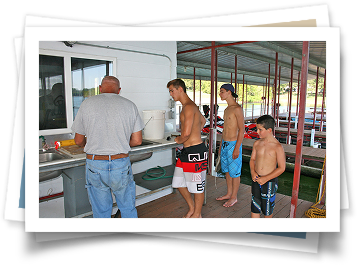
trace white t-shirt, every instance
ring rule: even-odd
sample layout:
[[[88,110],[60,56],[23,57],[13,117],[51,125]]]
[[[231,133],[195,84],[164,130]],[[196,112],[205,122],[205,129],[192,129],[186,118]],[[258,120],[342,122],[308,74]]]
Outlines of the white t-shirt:
[[[102,155],[112,155],[122,153],[128,153],[131,149],[129,145],[130,138],[132,133],[140,131],[144,128],[144,124],[134,103],[125,98],[113,93],[104,93],[99,95],[93,96],[83,101],[81,105],[71,128],[73,132],[83,135],[86,135],[87,141],[84,150],[87,154]]]

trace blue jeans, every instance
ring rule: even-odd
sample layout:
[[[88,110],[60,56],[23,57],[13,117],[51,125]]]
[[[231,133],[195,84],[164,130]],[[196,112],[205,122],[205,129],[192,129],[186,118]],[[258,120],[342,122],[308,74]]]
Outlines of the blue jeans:
[[[93,218],[110,218],[112,213],[113,198],[111,192],[112,191],[115,197],[117,205],[121,213],[121,218],[137,218],[137,211],[135,207],[135,197],[136,195],[135,184],[129,156],[125,158],[110,160],[102,160],[86,159],[86,186],[93,213]]]

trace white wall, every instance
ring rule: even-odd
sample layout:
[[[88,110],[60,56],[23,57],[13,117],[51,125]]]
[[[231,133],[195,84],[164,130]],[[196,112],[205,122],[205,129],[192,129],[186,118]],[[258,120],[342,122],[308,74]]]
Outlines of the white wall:
[[[40,42],[39,48],[81,54],[90,56],[90,55],[110,57],[115,57],[117,65],[116,76],[120,79],[122,90],[121,95],[133,101],[137,106],[140,112],[144,110],[157,109],[161,109],[166,111],[166,119],[167,119],[169,93],[166,87],[167,82],[176,77],[176,65],[177,67],[176,53],[177,49],[176,42],[168,41],[119,42],[108,42],[96,41],[88,42],[82,41],[85,43],[131,50],[160,54],[164,54],[170,57],[171,61],[167,58],[162,56],[152,55],[123,51],[101,48],[91,47],[75,44],[71,47],[67,47],[61,42]],[[165,122],[171,122],[174,124],[172,120],[168,120]]]
[[[141,115],[143,110],[151,110],[158,109],[166,111],[166,123],[171,123],[173,128],[176,128],[174,119],[168,119],[168,113],[169,109],[168,104],[170,97],[168,90],[166,86],[168,81],[176,78],[176,68],[177,64],[176,55],[177,49],[176,42],[172,41],[144,41],[140,42],[132,41],[119,42],[91,41],[80,41],[84,43],[117,48],[159,54],[164,54],[171,59],[162,56],[102,48],[85,46],[78,44],[74,44],[73,47],[67,47],[64,43],[60,42],[40,42],[39,47],[41,49],[52,50],[80,54],[88,56],[97,56],[112,57],[116,58],[116,76],[120,81],[122,89],[120,95],[129,99],[136,104]],[[159,166],[165,166],[171,164],[172,159],[171,150],[159,152],[146,161],[135,163],[133,166],[134,173],[141,172],[148,169],[150,165]]]

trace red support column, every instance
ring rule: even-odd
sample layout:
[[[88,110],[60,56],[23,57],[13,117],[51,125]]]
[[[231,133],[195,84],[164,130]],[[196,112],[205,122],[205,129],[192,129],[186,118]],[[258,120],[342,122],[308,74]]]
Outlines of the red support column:
[[[326,87],[326,70],[325,68],[324,83],[323,95],[322,102],[322,109],[321,114],[320,127],[320,131],[323,131],[323,124],[324,108],[324,102]]]
[[[278,53],[276,53],[275,70],[275,74],[274,91],[274,99],[273,103],[274,105],[273,109],[274,113],[273,116],[275,120],[276,118],[276,98],[277,86],[278,70]]]
[[[290,138],[291,115],[292,96],[293,77],[293,70],[294,58],[292,58],[291,65],[291,77],[289,95],[290,95],[289,100],[289,107],[288,124],[288,129],[287,140],[287,144],[290,144],[289,138]]]
[[[195,102],[195,80],[196,76],[195,72],[195,68],[194,66],[193,79],[193,102]]]
[[[314,111],[313,127],[314,130],[315,128],[316,112],[317,102],[318,87],[319,77],[319,67],[317,67],[316,85],[315,96]]]
[[[201,76],[200,79],[200,93],[199,102],[199,106],[201,106],[201,92],[202,94],[201,89]]]
[[[218,86],[218,52],[216,49],[215,56],[216,54],[215,69],[215,103],[214,107],[215,119],[214,128],[217,128],[217,120],[218,112],[217,114],[218,98],[217,94]],[[211,110],[213,110],[212,108]]]
[[[235,55],[235,93],[239,96],[239,88],[237,86],[237,55]],[[238,98],[239,98],[238,96],[236,99],[236,102],[238,102]]]
[[[247,116],[248,99],[248,81],[246,81],[245,86],[245,110],[244,117]]]
[[[262,102],[261,106],[260,115],[263,115],[264,113],[264,97],[265,93],[264,95],[265,91],[265,87],[266,86],[262,85],[263,89],[262,94]]]
[[[296,113],[296,117],[298,114],[299,99],[300,89],[300,70],[298,73],[298,83],[297,98]]]
[[[280,90],[281,74],[281,65],[279,68],[279,84],[278,93],[278,97],[277,112],[277,127],[279,127],[279,120],[280,104]]]
[[[268,76],[268,80],[267,95],[267,113],[269,116],[269,101],[270,85],[270,63],[269,65]]]
[[[243,79],[242,86],[243,84],[242,91],[242,111],[244,107],[244,77],[245,77],[243,74]]]
[[[209,151],[208,164],[211,165],[212,161],[212,155],[213,149],[212,145],[213,139],[213,110],[212,112],[214,105],[214,90],[215,70],[215,48],[213,47],[215,44],[214,40],[213,42],[212,40],[211,57],[211,88],[210,107],[210,125],[209,144]],[[210,165],[208,168],[208,174],[212,174]]]
[[[267,114],[267,108],[266,110],[267,104],[267,96],[268,84],[268,80],[269,79],[265,78],[265,90],[264,94],[265,92],[264,97],[264,114]]]
[[[299,112],[298,127],[296,149],[295,164],[294,173],[293,186],[291,203],[290,214],[290,218],[296,218],[296,212],[298,197],[300,179],[301,167],[302,155],[302,151],[304,132],[305,112],[306,102],[307,80],[308,75],[309,53],[309,42],[304,40],[303,45],[302,55],[301,78],[301,84],[300,101]]]

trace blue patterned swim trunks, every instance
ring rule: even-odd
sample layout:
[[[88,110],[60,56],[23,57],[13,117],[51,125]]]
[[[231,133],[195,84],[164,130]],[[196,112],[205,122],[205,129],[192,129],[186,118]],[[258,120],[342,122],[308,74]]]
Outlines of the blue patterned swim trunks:
[[[236,145],[236,141],[225,141],[223,139],[221,143],[222,145],[220,157],[221,165],[221,171],[224,173],[229,173],[230,177],[235,178],[240,177],[241,175],[242,161],[242,145],[240,146],[239,151],[239,155],[237,159],[233,159],[232,157],[234,149]]]
[[[276,194],[278,187],[278,179],[277,177],[273,179],[272,179],[264,184],[259,186],[258,182],[253,182],[252,180],[252,193],[251,212],[255,213],[259,213],[262,212],[265,216],[269,216],[273,214],[273,210],[275,205]]]

